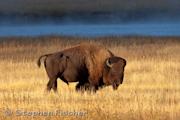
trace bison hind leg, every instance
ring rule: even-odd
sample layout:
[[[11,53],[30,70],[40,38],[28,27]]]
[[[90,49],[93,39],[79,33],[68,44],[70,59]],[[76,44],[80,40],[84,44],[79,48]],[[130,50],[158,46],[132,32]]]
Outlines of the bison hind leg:
[[[52,87],[55,93],[57,92],[57,78],[55,82],[52,86]]]
[[[57,78],[52,78],[54,79],[50,79],[47,85],[47,91],[50,91],[52,87],[53,87],[53,88],[56,93],[57,89]]]

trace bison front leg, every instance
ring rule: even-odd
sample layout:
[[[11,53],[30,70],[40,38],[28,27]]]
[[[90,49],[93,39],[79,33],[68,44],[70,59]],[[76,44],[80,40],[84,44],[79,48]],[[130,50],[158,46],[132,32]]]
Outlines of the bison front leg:
[[[98,86],[95,86],[94,84],[88,83],[90,84],[86,85],[86,90],[90,91],[88,92],[94,92],[95,94],[98,89]]]
[[[84,91],[93,92],[91,91],[96,92],[98,89],[98,87],[97,87],[92,84],[88,82],[89,83],[80,84],[79,82],[76,87],[76,91],[82,91],[80,92],[84,93]]]
[[[76,86],[76,91],[79,92],[79,91],[83,93],[84,93],[85,89],[84,87],[84,83],[78,83]]]
[[[50,79],[47,85],[47,91],[50,91],[53,86],[54,91],[58,90],[57,89],[57,78],[52,78],[54,79]],[[54,83],[54,87],[53,85]]]
[[[88,78],[89,84],[88,89],[91,91],[96,92],[98,90],[99,82],[99,78],[95,77],[90,77]]]

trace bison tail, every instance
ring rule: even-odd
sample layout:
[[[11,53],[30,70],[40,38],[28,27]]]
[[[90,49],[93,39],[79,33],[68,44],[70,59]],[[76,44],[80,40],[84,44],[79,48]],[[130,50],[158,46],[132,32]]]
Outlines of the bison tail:
[[[41,65],[41,63],[40,59],[45,56],[47,57],[48,56],[53,54],[47,54],[45,55],[40,56],[40,57],[37,62],[38,67],[42,66]]]

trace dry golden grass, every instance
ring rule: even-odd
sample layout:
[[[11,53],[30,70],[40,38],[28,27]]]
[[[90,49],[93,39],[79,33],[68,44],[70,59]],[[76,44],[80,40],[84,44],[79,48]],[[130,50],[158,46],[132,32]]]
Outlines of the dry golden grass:
[[[59,119],[77,119],[81,120],[88,119],[112,119],[137,120],[141,119],[152,120],[170,120],[168,119],[176,120],[180,119],[180,53],[179,55],[180,47],[179,37],[160,38],[156,37],[116,37],[94,38],[79,38],[61,37],[47,36],[49,37],[25,38],[0,38],[0,79],[1,83],[0,92],[0,119],[5,120],[17,119],[20,120],[28,120],[33,119],[33,115],[25,113],[19,116],[17,116],[16,110],[26,111],[28,112],[32,111],[37,112],[39,111],[44,112],[48,111],[54,113],[49,115],[41,114],[34,116],[34,119],[38,120]],[[68,86],[60,80],[58,80],[58,92],[56,95],[52,90],[49,94],[45,92],[47,82],[49,81],[43,65],[38,69],[36,62],[40,55],[53,52],[59,51],[77,44],[81,44],[82,43],[93,43],[105,46],[112,51],[115,55],[120,56],[126,59],[127,63],[125,70],[125,76],[123,84],[119,86],[118,91],[113,91],[112,86],[103,88],[95,93],[86,93],[82,94],[75,91],[75,87],[77,83],[72,83]],[[71,116],[59,114],[55,115],[55,110],[61,110],[70,112],[74,110],[77,112],[83,111],[88,113],[82,116]],[[5,116],[4,112],[9,109],[14,113],[10,116]]]

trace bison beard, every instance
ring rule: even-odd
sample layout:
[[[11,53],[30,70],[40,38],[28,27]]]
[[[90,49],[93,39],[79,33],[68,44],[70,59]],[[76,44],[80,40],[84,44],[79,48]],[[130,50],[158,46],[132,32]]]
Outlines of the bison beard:
[[[42,55],[39,59],[37,63],[40,68],[41,63],[40,60],[42,57],[46,57],[44,61],[45,68],[48,76],[50,80],[49,81],[47,85],[47,90],[50,91],[52,87],[56,93],[57,89],[57,78],[59,78],[63,81],[68,84],[70,82],[79,82],[76,87],[77,92],[78,91],[82,91],[83,92],[87,90],[96,92],[99,88],[108,85],[112,85],[114,90],[118,89],[119,84],[122,84],[124,73],[124,68],[126,64],[125,60],[119,57],[115,56],[107,49],[101,46],[97,45],[89,44],[84,44],[86,45],[81,45],[77,46],[58,52],[50,54]]]

